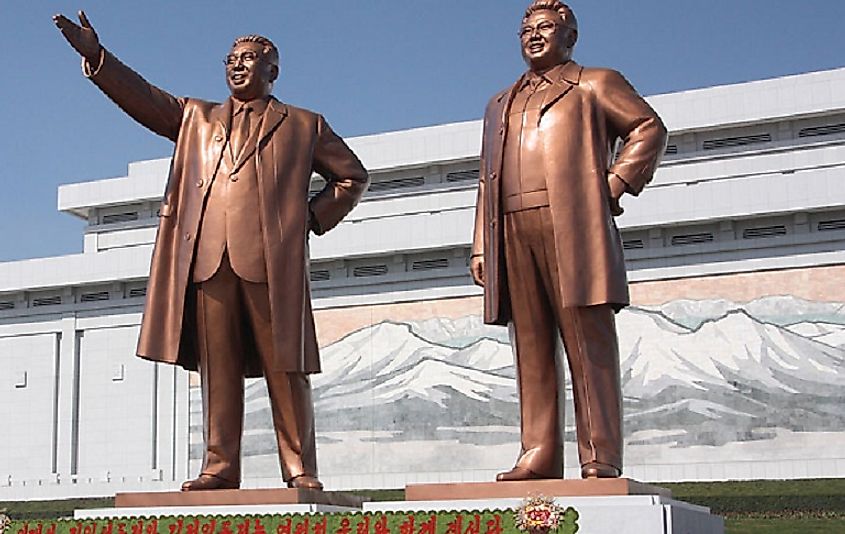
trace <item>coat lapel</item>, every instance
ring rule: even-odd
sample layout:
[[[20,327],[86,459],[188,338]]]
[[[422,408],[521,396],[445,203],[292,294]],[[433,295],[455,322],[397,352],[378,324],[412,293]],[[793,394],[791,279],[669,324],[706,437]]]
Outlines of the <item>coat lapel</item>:
[[[507,128],[509,112],[514,98],[518,91],[523,85],[527,73],[525,73],[514,83],[508,91],[502,93],[499,98],[500,102],[505,101],[502,106],[500,119],[501,121],[501,126],[506,129]]]
[[[220,134],[224,136],[224,139],[228,139],[228,136],[231,124],[232,108],[233,107],[231,98],[227,98],[226,101],[219,105],[214,107],[211,113],[211,122],[215,125],[214,134]]]
[[[497,100],[501,108],[499,111],[499,122],[498,127],[492,132],[492,135],[497,135],[494,142],[494,149],[492,153],[493,164],[489,170],[493,170],[497,175],[501,175],[504,151],[504,143],[507,136],[507,132],[509,121],[509,114],[514,97],[522,86],[526,75],[524,73],[511,87],[509,90],[501,93]]]
[[[263,140],[274,131],[277,126],[282,122],[287,115],[288,111],[287,106],[274,98],[271,98],[260,121],[251,130],[250,135],[237,159],[233,168],[233,173],[237,172],[254,152],[260,147]]]
[[[223,142],[218,142],[212,143],[213,151],[213,156],[209,161],[213,166],[213,172],[215,172],[222,156],[224,146],[228,145],[228,139],[231,122],[232,108],[232,103],[231,99],[227,99],[226,101],[212,109],[210,116],[210,120],[212,127],[210,134],[211,138],[219,137]]]
[[[566,95],[573,87],[579,83],[582,69],[583,68],[572,60],[560,67],[558,75],[552,86],[546,90],[540,113],[540,119],[547,112],[549,108]]]

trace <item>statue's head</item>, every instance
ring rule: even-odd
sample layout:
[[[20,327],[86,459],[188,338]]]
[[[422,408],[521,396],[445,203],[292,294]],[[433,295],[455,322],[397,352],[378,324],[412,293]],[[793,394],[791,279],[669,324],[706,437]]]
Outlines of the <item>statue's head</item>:
[[[258,35],[246,35],[236,38],[230,52],[226,57],[224,61],[226,68],[226,80],[232,96],[239,100],[245,101],[265,97],[271,93],[273,83],[279,75],[279,56],[277,48],[268,38]]]
[[[570,7],[558,0],[535,0],[526,10],[519,31],[523,57],[532,71],[543,71],[570,60],[578,36],[577,23],[575,16]]]

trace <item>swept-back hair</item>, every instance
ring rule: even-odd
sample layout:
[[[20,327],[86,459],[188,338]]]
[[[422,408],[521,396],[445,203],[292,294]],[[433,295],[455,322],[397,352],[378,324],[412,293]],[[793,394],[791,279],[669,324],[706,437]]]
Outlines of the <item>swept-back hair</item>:
[[[535,0],[527,8],[523,17],[523,20],[527,19],[530,15],[538,11],[545,10],[556,12],[560,17],[566,26],[571,29],[577,31],[577,20],[571,8],[564,3],[558,0]]]
[[[242,43],[256,43],[262,46],[264,56],[274,65],[279,66],[279,55],[278,50],[271,40],[263,36],[255,34],[250,34],[248,35],[240,36],[234,40],[232,47],[234,47]]]

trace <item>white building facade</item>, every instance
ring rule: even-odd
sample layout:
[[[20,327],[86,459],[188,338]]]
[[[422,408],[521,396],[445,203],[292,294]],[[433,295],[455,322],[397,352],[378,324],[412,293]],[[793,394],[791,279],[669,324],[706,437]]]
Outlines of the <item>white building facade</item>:
[[[632,306],[618,315],[625,402],[626,476],[648,481],[845,476],[845,69],[648,97],[671,130],[668,150],[656,177],[639,198],[624,198],[625,214],[619,218],[631,284]],[[517,399],[507,329],[482,326],[480,290],[472,284],[467,272],[478,174],[481,122],[473,121],[348,139],[374,180],[363,201],[333,232],[311,240],[312,294],[325,372],[314,377],[320,474],[329,489],[401,487],[406,483],[491,480],[497,471],[509,468],[519,452]],[[113,494],[129,490],[172,489],[197,472],[202,453],[201,411],[195,379],[179,368],[144,361],[134,357],[160,200],[170,160],[164,159],[129,163],[128,176],[60,186],[58,209],[87,220],[82,254],[0,263],[0,426],[0,500]],[[245,486],[274,486],[280,481],[265,390],[260,381],[248,383],[244,446]],[[569,403],[565,410],[567,477],[578,476]]]

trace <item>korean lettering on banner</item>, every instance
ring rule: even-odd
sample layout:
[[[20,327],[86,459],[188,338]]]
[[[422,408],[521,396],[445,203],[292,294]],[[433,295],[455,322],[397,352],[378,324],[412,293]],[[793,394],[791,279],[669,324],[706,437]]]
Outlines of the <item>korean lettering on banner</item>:
[[[293,518],[288,517],[276,526],[276,534],[312,534],[309,532],[311,521],[309,518],[299,519],[294,522]],[[326,534],[327,520],[324,516],[323,519],[319,519],[313,518],[313,534]],[[253,534],[266,534],[262,525],[262,531]]]
[[[428,520],[421,523],[419,527],[418,534],[435,534],[437,527],[437,517],[435,514],[431,514]]]
[[[399,526],[399,534],[435,534],[437,526],[437,516],[432,514],[426,521],[421,521],[419,524],[419,529],[415,531],[416,516],[413,514],[409,514]]]
[[[71,526],[70,530],[70,534],[97,534],[98,527],[98,523],[96,522],[85,523],[81,522],[77,522],[75,526]],[[28,534],[36,534],[31,532]]]
[[[482,532],[482,516],[478,514],[467,515],[466,517],[462,514],[457,514],[453,520],[447,524],[446,534],[502,534],[501,518],[501,514],[494,514],[492,519],[486,521],[485,525],[486,529]]]
[[[18,528],[17,534],[55,534],[56,530],[56,523],[51,523],[45,530],[43,523],[40,522],[35,524],[30,528],[30,524],[26,521],[19,530]]]
[[[349,534],[351,530],[350,526],[350,522],[349,518],[345,517],[341,521],[340,526],[336,529],[335,534]]]
[[[374,534],[391,534],[390,528],[388,526],[387,517],[381,514],[375,522],[373,526]]]
[[[369,534],[370,520],[370,516],[364,516],[361,521],[356,524],[356,534]]]
[[[132,534],[158,534],[158,522],[155,518],[148,523],[142,520],[138,520],[133,522],[130,529]]]
[[[501,518],[501,514],[493,514],[493,518],[486,522],[486,529],[485,534],[502,534]]]
[[[215,534],[217,529],[217,519],[213,518],[207,518],[204,522],[195,517],[191,520],[186,520],[185,518],[179,517],[175,522],[169,525],[169,534]],[[158,534],[158,528],[157,521],[153,519],[143,532],[136,532],[135,526],[133,525],[131,534]],[[229,521],[224,521],[221,530],[221,534],[232,534]]]
[[[414,528],[415,518],[414,514],[408,514],[405,519],[399,526],[399,534],[415,534]]]

